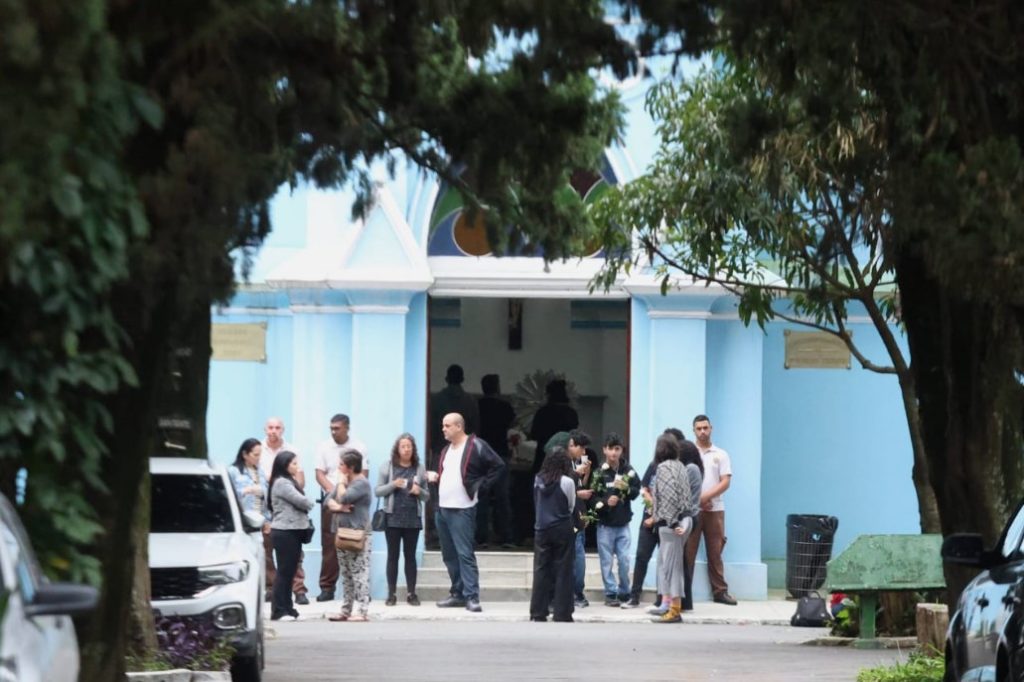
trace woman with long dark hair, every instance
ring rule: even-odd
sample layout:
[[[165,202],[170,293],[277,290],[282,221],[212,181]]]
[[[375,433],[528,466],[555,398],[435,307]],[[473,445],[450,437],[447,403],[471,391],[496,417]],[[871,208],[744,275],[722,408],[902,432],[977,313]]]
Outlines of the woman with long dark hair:
[[[254,438],[246,438],[239,447],[234,463],[228,469],[229,476],[243,511],[253,511],[263,515],[268,525],[272,516],[267,508],[268,483],[259,465],[262,447],[260,441]]]
[[[685,545],[698,510],[701,479],[699,469],[693,464],[685,464],[679,460],[681,449],[693,443],[680,444],[673,435],[664,434],[657,439],[655,451],[655,460],[658,464],[654,479],[652,517],[659,534],[659,588],[663,600],[670,600],[668,612],[653,621],[661,623],[679,622],[681,618],[682,598],[685,592]]]
[[[556,446],[547,456],[535,478],[533,491],[535,515],[534,536],[534,573],[530,609],[530,621],[542,622],[547,620],[549,607],[553,606],[554,622],[572,622],[574,587],[574,553],[575,547],[572,514],[577,499],[571,461],[566,449]]]
[[[381,466],[375,491],[377,498],[384,501],[386,524],[385,535],[387,547],[386,576],[388,587],[388,595],[385,605],[392,606],[396,604],[399,553],[404,554],[404,570],[407,592],[406,600],[410,605],[419,606],[420,601],[416,593],[417,572],[415,552],[423,522],[424,507],[429,500],[429,491],[426,481],[426,469],[420,461],[415,440],[411,434],[403,433],[396,440],[393,446],[390,459]]]
[[[271,539],[275,554],[277,569],[272,590],[272,601],[271,620],[279,620],[285,617],[297,619],[299,614],[293,605],[291,587],[301,554],[302,539],[309,525],[308,513],[315,504],[305,496],[295,478],[300,469],[297,457],[292,451],[281,451],[275,458],[271,474],[268,507],[271,512]]]

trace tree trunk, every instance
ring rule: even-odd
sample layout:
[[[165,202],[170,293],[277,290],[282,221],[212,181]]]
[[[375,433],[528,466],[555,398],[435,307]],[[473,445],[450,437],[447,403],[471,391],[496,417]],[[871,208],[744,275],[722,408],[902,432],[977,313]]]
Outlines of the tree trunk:
[[[168,454],[205,457],[207,452],[205,431],[210,351],[210,299],[189,302],[187,311],[176,299],[178,288],[168,284],[161,291],[160,306],[150,310],[143,306],[144,297],[136,292],[120,291],[119,320],[133,342],[130,360],[139,377],[139,387],[127,388],[115,397],[110,407],[115,428],[109,444],[111,455],[104,470],[105,480],[111,482],[109,494],[96,502],[104,526],[111,530],[102,541],[103,586],[99,604],[87,630],[87,640],[83,648],[82,679],[111,680],[123,678],[126,653],[143,656],[155,646],[155,628],[150,601],[151,590],[148,567],[148,538],[150,526],[148,464],[151,455],[167,452],[168,443],[185,447],[184,452],[173,448]],[[127,552],[123,539],[130,538]]]
[[[132,606],[133,591],[140,600],[149,589],[135,589],[136,566],[145,566],[148,531],[148,511],[140,508],[140,492],[148,467],[149,457],[157,445],[156,420],[160,380],[165,377],[173,316],[173,286],[167,286],[160,306],[148,306],[142,287],[124,286],[116,293],[115,302],[118,320],[131,342],[125,356],[137,373],[138,386],[124,388],[107,402],[113,425],[107,445],[109,453],[102,475],[109,487],[108,492],[93,501],[102,524],[109,531],[99,540],[102,580],[99,602],[85,630],[81,678],[88,680],[120,680],[124,676],[127,647],[132,638],[132,613],[140,620],[150,604]],[[136,623],[135,627],[155,628],[150,614],[147,626]],[[149,581],[147,571],[140,579]]]
[[[913,377],[909,372],[900,372],[899,383],[912,446],[913,458],[912,479],[917,496],[921,529],[921,533],[941,533],[941,523],[938,505],[930,477],[925,442],[923,437],[917,397]]]
[[[147,470],[139,487],[138,511],[132,528],[131,545],[134,549],[134,571],[132,585],[129,633],[131,638],[128,644],[129,651],[139,659],[146,659],[156,651],[157,645],[156,633],[151,602],[151,585],[148,558],[148,539],[151,517],[151,498],[150,477]]]
[[[943,533],[980,532],[990,546],[995,543],[1008,515],[1024,491],[1020,442],[1021,388],[1014,373],[1020,340],[1015,318],[1000,307],[964,300],[927,276],[923,261],[905,254],[898,262],[897,273],[912,360],[912,368],[918,392],[921,430]],[[945,570],[951,605],[973,573],[947,564]]]

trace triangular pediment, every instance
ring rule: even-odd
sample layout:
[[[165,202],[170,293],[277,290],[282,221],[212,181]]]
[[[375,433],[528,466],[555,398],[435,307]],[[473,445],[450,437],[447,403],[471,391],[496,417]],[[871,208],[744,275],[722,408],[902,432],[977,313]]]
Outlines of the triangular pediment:
[[[368,288],[425,290],[432,281],[425,254],[416,242],[411,229],[394,199],[386,187],[378,186],[375,192],[374,204],[366,219],[348,223],[339,229],[318,230],[311,226],[311,233],[321,235],[320,239],[311,239],[307,247],[277,268],[267,279],[271,285],[281,287],[312,286],[353,289]]]

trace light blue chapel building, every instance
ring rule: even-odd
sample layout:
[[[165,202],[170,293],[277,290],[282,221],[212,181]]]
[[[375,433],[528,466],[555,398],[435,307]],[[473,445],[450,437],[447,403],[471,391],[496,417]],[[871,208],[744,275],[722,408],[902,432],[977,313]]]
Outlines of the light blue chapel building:
[[[917,506],[911,479],[912,456],[896,379],[857,368],[787,368],[787,341],[791,360],[800,353],[792,325],[772,322],[765,331],[741,324],[731,295],[700,283],[683,285],[662,296],[658,281],[643,272],[622,278],[607,292],[590,293],[590,281],[601,265],[600,256],[546,266],[539,257],[493,257],[479,231],[463,219],[458,196],[415,167],[400,165],[394,177],[381,177],[375,207],[365,221],[351,220],[351,192],[283,188],[273,204],[273,230],[229,304],[211,311],[214,325],[263,324],[263,358],[212,361],[208,421],[211,460],[228,464],[244,437],[261,437],[266,418],[279,415],[311,481],[316,446],[327,438],[329,416],[342,411],[352,418],[352,433],[367,444],[372,484],[398,433],[411,432],[423,448],[428,432],[428,395],[442,388],[446,366],[456,362],[465,367],[467,391],[479,393],[483,374],[498,373],[505,393],[535,370],[555,370],[575,384],[581,424],[599,443],[602,433],[615,430],[627,437],[630,460],[641,473],[651,460],[655,439],[666,427],[676,426],[692,438],[692,417],[705,412],[713,420],[713,441],[730,453],[735,474],[726,497],[726,578],[738,599],[765,599],[768,589],[784,585],[787,513],[835,515],[840,520],[834,554],[862,533],[919,533]],[[640,78],[617,84],[629,110],[627,131],[621,143],[606,150],[602,174],[574,177],[573,188],[587,198],[640,176],[655,151],[654,125],[642,105],[650,81]],[[854,337],[869,357],[884,362],[884,350],[867,318],[852,319]],[[384,596],[384,542],[380,535],[374,543],[373,595]],[[306,547],[307,584],[314,595],[321,553],[315,542]],[[521,311],[521,349],[509,340],[510,310]],[[705,569],[698,564],[694,596],[710,598]],[[640,503],[634,503],[634,539],[638,530]]]

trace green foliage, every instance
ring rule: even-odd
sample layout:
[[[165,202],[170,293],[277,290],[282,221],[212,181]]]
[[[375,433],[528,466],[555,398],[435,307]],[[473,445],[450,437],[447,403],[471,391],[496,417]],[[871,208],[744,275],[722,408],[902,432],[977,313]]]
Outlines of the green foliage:
[[[945,670],[945,665],[942,657],[924,655],[913,651],[906,663],[897,663],[892,666],[881,666],[873,668],[863,669],[857,674],[857,682],[942,682]]]
[[[837,612],[832,621],[830,635],[842,637],[856,637],[859,633],[859,614],[860,602],[859,597],[854,596],[853,598],[848,597],[843,601],[844,608]]]
[[[881,183],[882,148],[872,100],[866,94],[852,114],[822,129],[815,125],[812,104],[780,92],[748,65],[720,52],[719,64],[684,82],[667,79],[650,90],[646,107],[657,122],[660,147],[645,177],[607,194],[594,212],[611,254],[599,282],[610,284],[620,271],[643,265],[652,267],[666,288],[676,285],[681,275],[716,284],[737,295],[740,319],[762,325],[776,316],[801,321],[839,336],[853,346],[845,324],[851,305],[869,311],[883,335],[896,317],[891,301],[895,291],[893,266],[880,250],[890,231],[888,201]],[[864,367],[883,369],[858,355]],[[629,249],[635,239],[641,249]]]
[[[134,130],[138,106],[153,106],[146,96],[120,79],[118,46],[104,30],[105,3],[92,0],[43,4],[13,0],[0,3],[0,75],[0,150],[0,185],[5,189],[0,208],[0,312],[9,330],[0,346],[0,485],[13,500],[15,471],[27,471],[26,497],[20,510],[47,574],[98,583],[98,561],[86,552],[101,527],[85,497],[90,489],[103,489],[101,467],[111,423],[110,414],[97,399],[135,378],[120,353],[124,343],[107,301],[112,287],[128,275],[126,243],[147,228],[132,184],[111,155]]]
[[[353,212],[365,213],[373,199],[372,166],[411,161],[453,183],[472,205],[488,212],[495,245],[530,243],[552,259],[575,252],[587,241],[582,202],[560,193],[573,169],[596,167],[600,154],[618,133],[622,118],[617,96],[596,86],[592,71],[607,65],[624,74],[629,54],[596,0],[573,2],[414,3],[253,0],[231,3],[115,3],[98,0],[46,3],[0,0],[0,184],[6,191],[0,210],[0,310],[12,332],[0,340],[0,480],[11,495],[17,470],[29,472],[24,515],[50,574],[96,580],[100,558],[106,583],[91,625],[83,676],[111,680],[120,674],[133,557],[123,547],[137,516],[145,464],[159,442],[155,419],[162,408],[171,354],[181,346],[192,351],[189,373],[205,372],[210,304],[230,297],[235,280],[271,228],[269,202],[283,185],[354,186],[360,195]],[[198,441],[204,440],[205,380],[188,376],[190,409]]]

